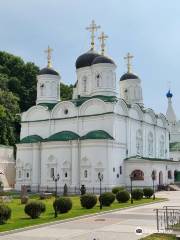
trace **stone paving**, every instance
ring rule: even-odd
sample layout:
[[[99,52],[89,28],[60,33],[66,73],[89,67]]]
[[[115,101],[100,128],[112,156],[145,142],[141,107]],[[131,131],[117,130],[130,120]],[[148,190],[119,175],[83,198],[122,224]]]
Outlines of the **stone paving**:
[[[180,205],[180,192],[176,191],[174,192],[161,192],[156,195],[159,197],[164,197],[169,199],[169,201],[142,206],[121,210],[116,212],[112,212],[101,215],[98,215],[82,219],[72,221],[64,223],[57,223],[52,225],[41,227],[35,229],[23,231],[3,236],[0,236],[0,239],[7,240],[95,240],[116,240],[114,239],[123,240],[135,240],[140,238],[146,235],[151,233],[156,232],[156,221],[154,209],[156,208],[160,208],[165,205]],[[135,230],[137,227],[141,227],[144,233],[142,236],[138,236],[135,234]]]

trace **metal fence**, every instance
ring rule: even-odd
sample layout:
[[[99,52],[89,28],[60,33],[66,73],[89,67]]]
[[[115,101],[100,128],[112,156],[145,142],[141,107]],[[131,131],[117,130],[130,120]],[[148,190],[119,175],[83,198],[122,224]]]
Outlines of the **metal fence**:
[[[165,206],[161,209],[155,209],[156,213],[157,226],[157,230],[158,232],[163,231],[168,231],[173,230],[180,231],[180,206]]]

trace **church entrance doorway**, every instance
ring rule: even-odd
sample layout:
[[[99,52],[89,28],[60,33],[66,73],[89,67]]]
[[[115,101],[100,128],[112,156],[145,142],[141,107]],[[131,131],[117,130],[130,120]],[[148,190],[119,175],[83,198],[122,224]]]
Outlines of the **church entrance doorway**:
[[[163,185],[163,174],[161,170],[159,173],[159,185]]]
[[[180,182],[180,172],[176,170],[174,172],[174,181],[176,182]]]

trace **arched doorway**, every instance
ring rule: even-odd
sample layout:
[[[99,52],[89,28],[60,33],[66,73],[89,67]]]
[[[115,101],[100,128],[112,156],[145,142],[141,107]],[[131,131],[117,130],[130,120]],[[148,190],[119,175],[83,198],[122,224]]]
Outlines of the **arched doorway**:
[[[180,172],[176,170],[174,172],[174,181],[176,182],[180,182]]]
[[[163,185],[163,174],[161,170],[159,173],[159,185]]]

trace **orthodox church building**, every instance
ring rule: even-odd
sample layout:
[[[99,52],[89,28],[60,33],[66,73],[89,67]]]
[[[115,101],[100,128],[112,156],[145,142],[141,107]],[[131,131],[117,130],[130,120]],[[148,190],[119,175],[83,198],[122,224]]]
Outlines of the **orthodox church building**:
[[[99,38],[101,42],[101,53],[95,51],[95,33],[99,27],[93,21],[88,29],[91,33],[91,49],[78,57],[75,64],[77,79],[74,86],[72,99],[68,101],[61,101],[60,96],[60,84],[61,78],[59,73],[52,68],[51,63],[51,49],[48,47],[48,65],[40,71],[37,77],[37,98],[36,105],[32,107],[21,115],[21,140],[17,147],[16,172],[16,189],[20,190],[22,185],[28,185],[32,191],[54,189],[54,177],[59,176],[58,187],[59,191],[66,184],[72,193],[75,189],[79,189],[81,185],[85,185],[88,191],[98,191],[99,187],[99,181],[98,174],[103,175],[102,186],[110,189],[115,186],[123,185],[130,186],[130,175],[134,186],[152,186],[152,172],[155,180],[155,185],[166,185],[174,182],[174,172],[179,170],[180,166],[179,162],[169,158],[169,128],[167,118],[162,114],[157,114],[150,108],[145,107],[143,101],[143,94],[141,84],[141,79],[131,71],[130,62],[132,56],[128,53],[125,58],[127,61],[127,72],[120,77],[116,77],[116,63],[109,57],[105,53],[105,41],[107,37],[103,32]]]

